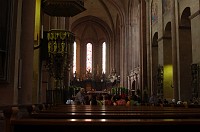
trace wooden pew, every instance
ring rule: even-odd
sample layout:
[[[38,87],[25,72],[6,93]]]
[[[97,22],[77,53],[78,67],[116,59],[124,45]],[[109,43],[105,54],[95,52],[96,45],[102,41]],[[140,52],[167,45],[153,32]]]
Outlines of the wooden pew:
[[[133,130],[146,130],[155,129],[160,131],[163,130],[171,130],[176,128],[185,130],[190,128],[190,130],[195,129],[200,129],[200,109],[198,108],[160,107],[154,106],[135,106],[131,107],[121,106],[91,106],[87,105],[83,106],[79,105],[59,105],[49,108],[41,109],[36,111],[32,111],[29,118],[17,118],[11,120],[11,125],[13,132],[19,132],[42,131],[54,132],[61,131],[68,131],[66,132],[74,131],[72,132],[78,131],[82,131],[82,130],[90,132],[99,130],[107,132],[113,131],[114,128],[118,130],[124,131]]]
[[[156,131],[171,130],[171,131],[175,129],[175,130],[179,129],[180,130],[199,130],[200,120],[198,119],[145,119],[55,119],[26,119],[22,119],[20,120],[15,120],[11,121],[14,132],[33,132],[37,131],[58,132],[67,131],[65,132],[74,131],[74,132],[81,131],[86,131],[90,132],[99,131],[108,132],[116,130],[119,131],[119,130],[128,131],[133,130],[133,131],[137,130],[144,131],[142,130],[149,131]]]
[[[177,119],[192,118],[196,119],[200,118],[200,109],[185,108],[181,108],[167,107],[166,108],[162,107],[141,106],[135,106],[131,107],[123,106],[90,106],[84,105],[86,106],[69,105],[71,106],[58,106],[48,110],[44,110],[37,112],[32,113],[31,116],[32,118],[43,119],[52,119],[50,118],[57,119],[73,119],[71,118],[80,119],[102,119],[100,118],[109,119],[155,119]]]

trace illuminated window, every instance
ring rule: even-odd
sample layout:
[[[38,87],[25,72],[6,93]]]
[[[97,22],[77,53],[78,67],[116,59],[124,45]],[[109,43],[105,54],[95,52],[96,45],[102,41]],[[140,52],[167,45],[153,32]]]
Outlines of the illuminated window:
[[[76,71],[76,42],[74,42],[74,49],[73,62],[73,73],[77,72]]]
[[[86,53],[87,51],[86,58],[86,71],[90,71],[91,73],[92,69],[92,44],[90,43],[87,44],[87,47],[86,51],[87,49]]]
[[[105,75],[106,71],[106,43],[104,42],[102,46],[102,73],[104,73]]]

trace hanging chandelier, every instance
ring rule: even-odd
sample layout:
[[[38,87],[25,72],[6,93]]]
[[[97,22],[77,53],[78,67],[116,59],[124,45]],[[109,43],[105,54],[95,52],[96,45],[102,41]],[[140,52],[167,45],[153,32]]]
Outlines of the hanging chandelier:
[[[41,5],[42,8],[45,13],[51,16],[70,17],[72,17],[86,10],[84,7],[84,0],[42,0]]]

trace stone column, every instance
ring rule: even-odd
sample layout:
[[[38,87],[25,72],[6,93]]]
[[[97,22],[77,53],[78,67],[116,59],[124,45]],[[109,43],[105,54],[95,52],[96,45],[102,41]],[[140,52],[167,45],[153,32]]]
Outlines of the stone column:
[[[50,19],[50,29],[57,29],[58,24],[57,23],[57,17],[52,16]]]
[[[70,72],[73,68],[73,61],[69,63],[71,63],[72,64],[67,64],[67,70],[66,75],[64,79],[64,84],[67,88],[68,92],[69,91],[70,83],[71,79],[70,81],[70,76],[71,76]],[[60,29],[64,29],[68,31],[71,31],[70,22],[70,18],[68,17],[63,17],[61,18],[60,19]],[[69,94],[68,93],[67,98],[72,98],[68,96],[70,95]],[[68,60],[67,62],[69,62]]]
[[[121,53],[120,60],[120,82],[121,86],[126,87],[127,87],[127,74],[128,76],[127,72],[128,73],[127,69],[128,65],[127,67],[128,63],[127,61],[128,57],[128,52],[127,54],[128,49],[126,48],[128,45],[128,41],[127,41],[129,38],[128,33],[129,35],[128,31],[129,32],[127,23],[124,24],[126,25],[122,25],[121,30],[120,30],[122,34],[121,35],[120,50],[120,55]]]
[[[133,52],[134,50],[135,49],[131,47],[134,47],[135,43],[134,39],[132,42],[132,38],[133,39],[135,35],[132,33],[134,29],[134,23],[129,22],[131,23],[127,25],[128,32],[127,30],[128,35],[127,48],[127,54],[126,52],[127,56],[129,56],[127,59],[127,72],[130,72],[133,68],[133,64],[132,66],[133,63],[132,62],[134,59],[135,52]]]
[[[171,27],[172,33],[171,31],[172,35],[171,34],[172,38],[172,56],[173,72],[173,80],[174,96],[175,100],[181,99],[180,98],[180,89],[178,87],[178,77],[177,62],[177,40],[176,36],[177,38],[176,22],[176,16],[175,5],[177,1],[175,0],[173,0],[171,7],[172,11],[171,12],[172,18],[171,22],[172,28]]]
[[[146,20],[146,30],[147,28],[146,33],[146,44],[147,48],[146,46],[147,50],[147,81],[148,79],[147,83],[148,93],[151,94],[152,92],[152,86],[153,88],[152,83],[152,78],[151,74],[152,76],[151,68],[152,70],[151,65],[152,65],[151,56],[150,41],[150,12],[149,14],[150,9],[150,7],[149,9],[150,4],[149,0],[145,0],[146,4],[146,15],[147,13]]]
[[[63,29],[64,31],[65,27],[65,17],[58,17],[58,29]]]
[[[57,29],[57,17],[51,16],[50,17],[50,30],[53,29]],[[50,80],[49,87],[50,89],[54,89],[56,84],[55,83],[55,79],[52,77],[50,77],[49,80]]]
[[[147,50],[146,39],[147,37],[146,32],[146,28],[145,26],[147,25],[146,16],[149,16],[146,13],[146,2],[145,0],[141,0],[140,7],[140,42],[141,40],[139,47],[140,51],[139,56],[140,54],[139,65],[140,63],[139,70],[139,85],[141,86],[139,86],[142,90],[142,92],[145,88],[146,90],[147,84],[147,57],[146,58],[147,54]]]
[[[69,31],[71,30],[70,25],[70,18],[69,17],[65,17],[65,29]]]
[[[33,78],[33,61],[34,51],[33,47],[34,43],[34,38],[35,12],[35,7],[36,1],[34,0],[23,0],[22,13],[22,21],[21,40],[21,50],[22,68],[22,86],[20,90],[19,88],[19,104],[32,104],[32,100]]]
[[[43,18],[42,16],[43,21],[42,26],[43,24],[43,30],[45,31],[49,31],[51,26],[50,25],[51,21],[51,17],[48,15],[44,13],[42,14]]]
[[[123,84],[124,80],[124,69],[123,71],[124,67],[124,63],[122,62],[126,62],[124,60],[124,53],[123,49],[124,45],[122,44],[125,44],[125,40],[122,39],[126,39],[125,35],[126,37],[125,33],[126,29],[125,31],[125,26],[123,25],[121,25],[120,30],[121,34],[120,35],[121,40],[120,38],[120,85],[123,86],[124,82]]]

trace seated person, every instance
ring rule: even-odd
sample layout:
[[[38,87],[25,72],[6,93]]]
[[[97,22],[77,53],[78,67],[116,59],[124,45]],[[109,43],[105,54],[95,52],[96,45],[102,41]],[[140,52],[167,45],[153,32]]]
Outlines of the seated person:
[[[83,104],[85,104],[85,89],[84,88],[80,88],[79,92],[76,94],[75,98],[74,103],[78,105]]]
[[[90,101],[90,105],[97,105],[97,101],[95,93],[93,96],[92,94]]]
[[[119,95],[116,95],[115,98],[114,105],[119,106],[125,106],[126,104],[126,100]]]
[[[99,106],[103,105],[103,96],[101,95],[97,95],[96,100],[97,98],[97,105],[101,105]]]
[[[111,99],[112,99],[112,95],[107,94],[106,96],[105,94],[105,105],[113,105],[113,103]]]

